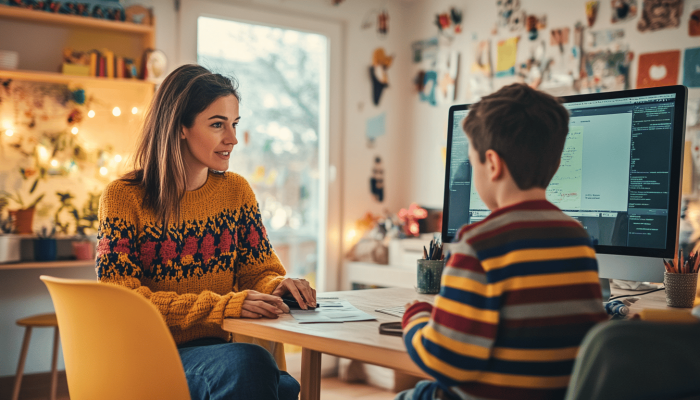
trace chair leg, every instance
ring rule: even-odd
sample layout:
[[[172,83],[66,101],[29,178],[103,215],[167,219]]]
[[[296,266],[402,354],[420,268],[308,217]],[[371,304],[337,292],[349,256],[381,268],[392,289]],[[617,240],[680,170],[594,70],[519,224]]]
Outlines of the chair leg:
[[[50,400],[56,400],[57,382],[57,363],[58,359],[59,337],[59,331],[58,327],[55,327],[54,338],[53,350],[51,376],[51,385]]]
[[[25,332],[19,362],[15,379],[15,383],[12,398],[12,400],[18,400],[21,384],[25,362],[32,330],[32,326],[26,326]]]

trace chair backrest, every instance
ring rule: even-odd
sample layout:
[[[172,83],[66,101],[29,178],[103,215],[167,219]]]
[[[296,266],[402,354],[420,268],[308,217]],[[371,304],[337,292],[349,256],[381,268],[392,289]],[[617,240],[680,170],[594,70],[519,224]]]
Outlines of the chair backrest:
[[[154,399],[190,399],[185,373],[173,338],[156,307],[135,292],[119,286],[84,280],[61,279],[47,276],[41,276],[51,295],[58,321],[71,400]]]
[[[641,321],[612,321],[597,325],[589,331],[582,343],[577,356],[565,400],[602,399],[630,400],[661,399],[697,399],[700,394],[700,323],[673,324]]]

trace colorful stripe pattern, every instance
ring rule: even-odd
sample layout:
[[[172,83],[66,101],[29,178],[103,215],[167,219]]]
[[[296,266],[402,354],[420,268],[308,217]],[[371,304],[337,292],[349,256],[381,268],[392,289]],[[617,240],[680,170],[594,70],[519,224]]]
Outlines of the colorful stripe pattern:
[[[97,277],[102,282],[121,285],[137,291],[152,302],[159,309],[177,344],[205,337],[220,337],[228,340],[229,333],[220,328],[224,318],[239,317],[248,289],[270,294],[286,274],[268,239],[254,194],[247,181],[239,175],[228,172],[224,174],[210,173],[204,187],[186,193],[180,204],[181,222],[177,224],[171,222],[165,230],[154,214],[142,207],[143,190],[120,180],[109,183],[101,198],[96,266]]]
[[[418,365],[437,380],[436,384],[456,398],[473,399],[563,399],[578,348],[586,332],[596,323],[607,320],[602,304],[595,254],[590,238],[580,224],[547,201],[530,201],[497,210],[484,220],[462,228],[450,248],[451,256],[443,273],[440,293],[436,296],[434,305],[419,303],[409,308],[403,318],[404,338],[409,354]]]

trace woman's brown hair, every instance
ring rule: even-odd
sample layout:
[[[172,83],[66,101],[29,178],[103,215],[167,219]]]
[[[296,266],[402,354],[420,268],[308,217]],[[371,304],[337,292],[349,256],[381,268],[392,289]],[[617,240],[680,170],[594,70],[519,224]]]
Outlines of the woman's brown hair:
[[[122,178],[129,183],[143,188],[143,206],[152,211],[163,224],[164,230],[170,220],[179,221],[179,204],[186,191],[186,178],[184,161],[182,157],[180,133],[184,127],[191,128],[196,116],[203,111],[218,98],[231,95],[240,100],[235,80],[212,72],[201,66],[189,63],[178,68],[168,75],[160,86],[146,114],[138,145],[134,157],[134,170],[128,173]]]

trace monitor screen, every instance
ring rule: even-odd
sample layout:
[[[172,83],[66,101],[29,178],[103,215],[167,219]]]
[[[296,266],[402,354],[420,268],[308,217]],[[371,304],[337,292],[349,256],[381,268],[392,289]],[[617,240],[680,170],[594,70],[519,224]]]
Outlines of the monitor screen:
[[[647,255],[670,258],[675,250],[685,108],[685,91],[681,86],[631,91],[564,97],[564,105],[570,112],[569,130],[559,168],[546,190],[547,199],[568,215],[580,221],[596,244],[596,251],[609,254]],[[443,234],[445,242],[451,241],[462,225],[479,221],[491,214],[471,183],[472,173],[468,158],[468,139],[462,128],[463,122],[468,113],[468,105],[451,107],[450,114]]]

